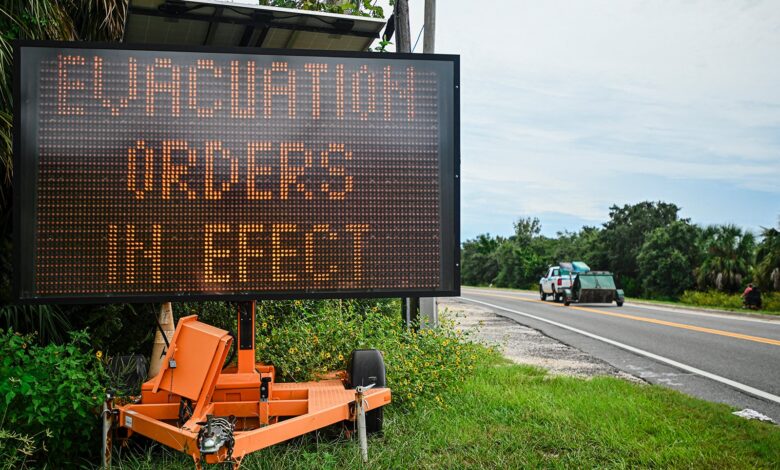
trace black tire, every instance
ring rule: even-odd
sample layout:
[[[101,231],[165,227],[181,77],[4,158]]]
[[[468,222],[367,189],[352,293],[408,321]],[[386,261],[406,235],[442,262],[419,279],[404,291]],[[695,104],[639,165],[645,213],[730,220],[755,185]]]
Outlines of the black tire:
[[[617,306],[619,307],[623,306],[623,304],[624,302],[620,300],[617,300],[616,303]]]
[[[380,351],[373,349],[366,350],[354,350],[351,355],[348,367],[348,382],[351,389],[357,386],[367,386],[373,384],[377,387],[386,387],[386,371],[382,355]],[[383,424],[383,407],[366,412],[366,430],[368,434],[381,433]]]
[[[565,307],[570,305],[570,300],[568,298],[564,298],[563,302]]]
[[[554,293],[553,299],[554,297],[554,302],[556,302],[557,303],[561,301],[562,295],[558,294],[559,293]]]
[[[546,292],[545,294],[542,287],[540,285],[540,298],[542,301],[546,301],[547,297],[547,296]]]

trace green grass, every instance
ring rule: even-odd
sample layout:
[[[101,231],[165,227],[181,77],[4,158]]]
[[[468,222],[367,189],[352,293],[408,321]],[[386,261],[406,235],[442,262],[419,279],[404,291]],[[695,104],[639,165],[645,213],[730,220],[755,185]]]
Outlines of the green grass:
[[[729,407],[703,401],[657,386],[639,385],[617,379],[604,377],[587,380],[549,376],[540,369],[509,364],[500,359],[488,359],[473,376],[445,393],[446,409],[424,401],[409,413],[402,413],[389,406],[386,412],[384,436],[369,440],[369,468],[393,468],[626,468],[647,467],[670,468],[780,468],[780,427],[734,417]],[[325,469],[362,468],[356,443],[345,439],[335,430],[305,436],[250,455],[241,466],[246,469],[309,468]],[[171,452],[158,449],[113,461],[115,469],[191,468],[191,461]]]
[[[722,311],[726,311],[738,314],[751,315],[780,315],[780,310],[752,310],[727,306],[705,306],[677,301],[663,300],[636,298],[626,298],[628,302],[642,303],[659,304],[668,305],[673,307],[688,308],[693,308],[697,310],[711,311],[715,312]]]

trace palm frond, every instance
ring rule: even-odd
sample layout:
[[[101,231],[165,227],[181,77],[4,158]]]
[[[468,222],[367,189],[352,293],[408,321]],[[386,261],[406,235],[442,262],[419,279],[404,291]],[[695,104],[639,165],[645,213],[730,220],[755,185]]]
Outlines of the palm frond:
[[[26,334],[35,333],[39,342],[43,344],[50,342],[62,343],[68,339],[68,335],[71,325],[67,317],[56,305],[18,305],[12,304],[0,307],[0,328],[6,329],[11,328],[15,331]]]

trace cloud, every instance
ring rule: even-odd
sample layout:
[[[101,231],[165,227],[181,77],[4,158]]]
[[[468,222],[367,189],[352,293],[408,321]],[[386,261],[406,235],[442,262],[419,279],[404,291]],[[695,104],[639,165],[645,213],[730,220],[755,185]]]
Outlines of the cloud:
[[[774,225],[780,208],[780,55],[776,52],[780,39],[780,2],[735,0],[674,2],[593,0],[571,1],[504,0],[477,4],[463,0],[438,2],[437,52],[461,54],[463,213],[464,232],[479,232],[479,225],[511,229],[512,221],[522,215],[553,214],[558,220],[585,221],[606,219],[610,204],[667,198],[690,210],[686,215],[697,221]],[[421,27],[423,1],[411,1],[413,38]],[[732,200],[762,207],[762,215],[746,215]]]

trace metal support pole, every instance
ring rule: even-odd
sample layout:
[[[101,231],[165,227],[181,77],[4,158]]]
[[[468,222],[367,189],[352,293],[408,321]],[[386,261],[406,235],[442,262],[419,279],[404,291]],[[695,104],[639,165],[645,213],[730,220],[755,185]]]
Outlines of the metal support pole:
[[[366,427],[365,414],[365,406],[366,404],[364,399],[366,391],[374,387],[374,383],[368,386],[358,386],[355,388],[356,392],[355,401],[355,409],[357,425],[359,446],[360,448],[362,461],[364,464],[368,462],[368,448]]]
[[[106,394],[106,398],[103,403],[103,407],[101,415],[103,424],[102,429],[102,442],[101,465],[101,469],[110,469],[111,465],[112,447],[112,439],[111,432],[113,420],[113,394],[109,392]]]
[[[255,318],[256,302],[252,301],[250,302],[241,302],[238,306],[238,334],[236,347],[238,362],[238,373],[254,373],[256,365],[255,346]]]
[[[415,325],[419,324],[420,308],[420,297],[406,297],[401,299],[401,308],[402,318],[407,328],[409,328]]]
[[[420,298],[419,305],[421,324],[421,329],[438,328],[438,308],[437,299],[434,297],[428,297],[424,298]]]
[[[402,299],[405,301],[403,306],[404,310],[404,318],[406,323],[406,327],[409,328],[419,324],[420,298],[418,297],[409,297]]]
[[[357,412],[357,421],[359,445],[361,453],[361,458],[363,463],[368,463],[368,450],[366,426],[365,416],[365,412],[361,402],[362,400],[356,402]]]

